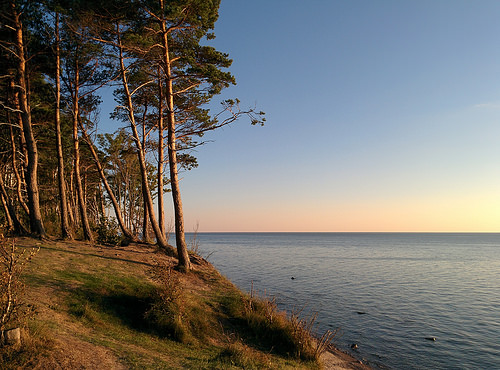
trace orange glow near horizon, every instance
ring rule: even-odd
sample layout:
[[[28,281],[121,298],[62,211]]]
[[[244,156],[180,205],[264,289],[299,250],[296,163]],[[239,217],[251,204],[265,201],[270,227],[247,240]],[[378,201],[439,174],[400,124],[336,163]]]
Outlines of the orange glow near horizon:
[[[192,231],[194,225],[199,224],[199,232],[498,232],[500,224],[500,198],[494,194],[480,194],[462,198],[448,197],[406,200],[402,199],[380,200],[362,200],[352,203],[334,204],[327,201],[322,206],[318,204],[291,204],[283,205],[275,204],[262,209],[247,204],[243,207],[218,207],[217,209],[205,210],[198,209],[198,219],[186,219],[186,231]]]

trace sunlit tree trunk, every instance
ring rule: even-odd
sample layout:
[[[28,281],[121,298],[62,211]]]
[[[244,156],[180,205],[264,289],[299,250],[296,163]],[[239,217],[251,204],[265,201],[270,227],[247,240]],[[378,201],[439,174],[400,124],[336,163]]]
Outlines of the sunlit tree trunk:
[[[68,218],[68,208],[66,187],[64,173],[64,165],[62,141],[60,113],[61,88],[60,75],[60,46],[59,23],[59,14],[56,12],[55,29],[55,36],[56,40],[55,45],[56,67],[56,93],[55,122],[56,146],[58,166],[57,176],[58,178],[59,202],[60,209],[61,231],[61,237],[64,239],[72,239],[72,236]]]
[[[118,223],[121,229],[124,236],[129,240],[134,241],[137,239],[126,225],[122,212],[121,208],[109,183],[107,180],[104,170],[100,162],[98,155],[92,142],[87,132],[83,126],[80,126],[82,134],[84,139],[88,145],[93,158],[101,180],[107,192],[112,204],[115,214]]]
[[[74,83],[73,100],[73,141],[74,163],[74,172],[77,198],[84,239],[93,242],[93,237],[89,223],[85,198],[82,184],[80,168],[80,155],[78,131],[79,115],[80,115],[79,106],[79,71],[78,62],[76,62],[75,69]]]
[[[176,244],[179,263],[179,268],[187,272],[191,269],[191,265],[187,249],[187,245],[185,239],[184,220],[181,196],[178,176],[177,159],[176,143],[174,103],[174,99],[173,82],[171,72],[171,67],[169,51],[168,35],[165,20],[161,23],[163,54],[166,78],[166,91],[167,113],[167,141],[169,162],[170,180],[174,210],[174,217]],[[160,0],[161,6],[163,10],[163,0]]]
[[[4,193],[0,193],[0,197],[2,204],[7,222],[7,232],[9,232],[9,233],[14,231],[14,224],[5,198],[3,194]]]
[[[158,102],[159,100],[158,109],[158,167],[157,171],[158,193],[158,220],[161,231],[164,236],[165,234],[165,220],[164,201],[163,197],[164,191],[164,144],[164,120],[163,97],[163,87],[162,80],[160,76],[160,69],[158,66]]]
[[[30,229],[32,233],[40,237],[45,237],[46,233],[43,224],[40,208],[38,181],[38,151],[31,120],[31,112],[29,104],[28,91],[28,86],[26,76],[26,70],[25,47],[23,39],[23,30],[19,12],[18,13],[14,0],[11,3],[12,12],[16,34],[16,44],[18,65],[17,66],[17,86],[19,93],[19,101],[21,113],[23,131],[26,143],[27,155],[26,186],[27,186]]]
[[[98,183],[99,195],[100,207],[101,207],[100,211],[101,213],[101,217],[104,218],[106,217],[106,211],[104,194],[102,188],[101,182]]]
[[[146,188],[141,185],[141,189],[143,200],[143,215],[142,230],[143,238],[144,242],[149,242],[149,211],[146,192]],[[143,150],[145,150],[146,144],[146,123],[144,119],[143,122]],[[162,226],[163,220],[162,214],[159,212],[159,226],[162,233],[164,236],[164,230]],[[147,111],[145,107],[144,117],[145,118]],[[159,197],[157,201],[160,201]]]
[[[16,181],[16,188],[17,198],[19,203],[28,216],[29,214],[29,209],[26,203],[22,194],[23,185],[23,181],[21,177],[20,173],[18,169],[19,165],[17,158],[17,148],[13,125],[11,124],[9,126],[11,149],[11,159],[13,171]],[[10,105],[18,111],[14,115],[17,122],[16,122],[19,127],[22,127],[22,119],[19,112],[20,110],[18,96],[15,85],[14,77],[11,77],[9,83],[9,90],[8,90],[11,95],[9,101]],[[12,123],[12,116],[11,112],[7,111],[7,116],[8,122]]]
[[[135,143],[137,147],[137,152],[143,188],[145,189],[145,201],[149,210],[154,210],[151,194],[149,187],[147,174],[146,161],[134,116],[134,106],[132,100],[132,96],[129,88],[126,74],[126,70],[123,53],[123,47],[121,43],[121,38],[119,26],[117,30],[119,55],[120,71],[121,78],[126,100],[129,121]],[[158,246],[165,251],[169,253],[174,253],[171,247],[167,242],[157,222],[154,212],[149,212],[150,221],[154,231]]]
[[[16,141],[14,135],[14,130],[12,126],[9,126],[10,130],[11,148],[12,152],[11,152],[13,172],[16,179],[16,190],[17,196],[19,203],[25,211],[28,216],[29,214],[29,209],[27,205],[24,200],[22,193],[22,180],[18,170],[17,154]]]
[[[74,188],[74,168],[72,165],[69,178],[70,179],[69,188],[69,198],[68,200],[70,205],[69,210],[69,219],[74,228],[75,228],[78,222],[78,218],[76,208],[77,210],[77,205],[75,193]]]
[[[26,234],[26,230],[19,220],[14,207],[6,189],[3,182],[2,174],[0,174],[0,191],[2,199],[5,203],[7,216],[12,224],[13,230],[16,235],[22,235]]]

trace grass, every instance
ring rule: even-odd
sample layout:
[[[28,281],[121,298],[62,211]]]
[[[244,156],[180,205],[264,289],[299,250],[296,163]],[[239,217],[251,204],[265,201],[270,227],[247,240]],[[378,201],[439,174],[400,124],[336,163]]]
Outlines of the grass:
[[[303,322],[278,310],[273,300],[244,294],[206,262],[196,265],[194,271],[184,275],[171,268],[176,262],[169,257],[156,253],[154,249],[136,246],[118,247],[93,247],[80,242],[42,242],[39,252],[25,272],[24,279],[29,293],[26,298],[36,305],[38,314],[30,323],[22,348],[1,348],[0,368],[44,368],[64,360],[67,368],[81,365],[137,369],[180,368],[213,369],[310,369],[319,368],[318,355],[315,351],[314,343]],[[36,242],[30,239],[21,239],[16,243],[22,247],[32,247]]]

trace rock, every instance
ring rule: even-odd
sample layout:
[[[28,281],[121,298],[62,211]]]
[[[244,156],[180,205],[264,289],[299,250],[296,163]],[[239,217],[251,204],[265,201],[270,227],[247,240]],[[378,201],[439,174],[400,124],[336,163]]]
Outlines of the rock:
[[[6,345],[13,345],[20,344],[21,342],[21,335],[20,328],[13,328],[15,329],[5,330],[4,333],[4,341]]]
[[[295,276],[294,278],[292,275],[291,280],[295,280]]]
[[[436,338],[434,337],[427,337],[424,339],[432,341],[436,341]]]
[[[352,350],[353,349],[357,349],[358,347],[359,346],[355,343],[354,343],[350,346]]]
[[[357,314],[362,315],[366,314],[366,312],[361,311],[357,311]]]

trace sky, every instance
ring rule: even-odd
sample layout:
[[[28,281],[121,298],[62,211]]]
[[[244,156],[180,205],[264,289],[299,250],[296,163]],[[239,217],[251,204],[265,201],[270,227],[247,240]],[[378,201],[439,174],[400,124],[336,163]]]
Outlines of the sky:
[[[240,98],[242,107],[255,107],[266,112],[267,124],[263,127],[252,126],[246,119],[206,136],[211,142],[197,149],[199,168],[182,174],[181,188],[187,231],[217,232],[500,232],[500,42],[500,1],[444,0],[307,0],[222,0],[212,46],[229,54],[234,62],[230,69],[238,83],[214,99],[214,104],[225,98]]]

